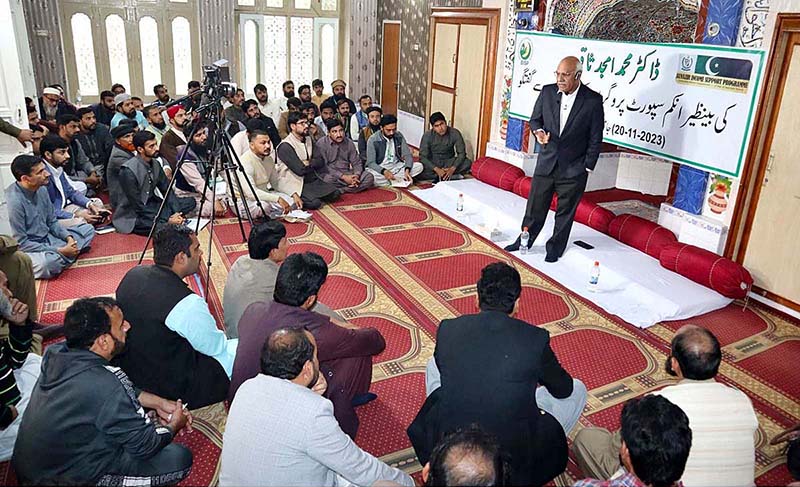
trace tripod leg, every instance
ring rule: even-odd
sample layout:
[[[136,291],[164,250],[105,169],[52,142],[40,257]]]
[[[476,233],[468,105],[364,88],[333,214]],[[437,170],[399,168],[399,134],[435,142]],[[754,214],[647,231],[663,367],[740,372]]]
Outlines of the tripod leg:
[[[246,198],[243,197],[244,193],[242,190],[241,184],[237,176],[236,172],[227,167],[225,170],[228,178],[231,183],[231,188],[233,188],[233,184],[236,184],[240,195],[242,195],[241,200],[243,208],[251,227],[254,226],[253,218]],[[238,222],[242,236],[243,242],[247,241],[243,225],[242,217],[238,217]],[[231,192],[235,194],[235,190]]]
[[[242,173],[252,195],[254,195],[257,205],[261,211],[265,218],[269,219],[269,215],[264,209],[261,201],[256,195],[255,188],[244,170],[240,160],[234,149],[226,133],[223,137],[224,142],[229,148],[230,154],[232,154],[237,167],[238,171]],[[240,190],[242,189],[240,183],[239,185]],[[242,191],[240,194],[245,195]]]
[[[163,197],[160,207],[154,218],[154,220],[149,232],[146,242],[142,251],[137,265],[141,265],[149,245],[153,237],[157,225],[166,205],[168,199],[174,189],[176,178],[178,173],[185,162],[188,151],[185,149],[176,165],[173,175],[166,192]],[[195,125],[192,130],[187,140],[192,140],[199,126]]]

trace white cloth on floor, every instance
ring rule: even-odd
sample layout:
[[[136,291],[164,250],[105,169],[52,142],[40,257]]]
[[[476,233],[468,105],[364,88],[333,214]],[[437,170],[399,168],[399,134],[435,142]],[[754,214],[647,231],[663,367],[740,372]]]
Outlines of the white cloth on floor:
[[[661,266],[658,260],[587,226],[574,222],[569,241],[581,240],[596,247],[589,251],[570,244],[558,263],[546,263],[544,245],[552,233],[555,213],[551,211],[544,227],[528,255],[513,254],[558,282],[571,291],[598,305],[606,311],[640,328],[646,328],[662,321],[686,319],[725,307],[733,301],[711,290]],[[525,213],[526,199],[475,179],[441,182],[430,189],[415,191],[414,195],[487,239],[495,227],[504,234],[503,240],[494,243],[501,248],[513,242],[520,231],[520,223]],[[600,280],[597,292],[590,291],[588,284],[591,270],[595,260],[600,263]],[[464,194],[464,211],[456,212],[458,194]]]

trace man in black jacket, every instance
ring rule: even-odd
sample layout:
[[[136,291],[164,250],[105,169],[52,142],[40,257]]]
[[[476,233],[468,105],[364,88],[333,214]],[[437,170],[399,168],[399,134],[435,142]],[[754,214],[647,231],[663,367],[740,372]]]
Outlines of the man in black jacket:
[[[137,389],[123,371],[110,365],[110,360],[124,348],[130,326],[116,302],[109,297],[79,299],[68,308],[64,318],[66,342],[49,347],[43,361],[42,370],[21,423],[12,459],[12,464],[22,484],[46,485],[134,485],[172,485],[187,477],[192,464],[192,453],[184,447],[171,442],[184,427],[191,429],[191,416],[180,401],[171,401]],[[153,411],[145,414],[145,407]]]
[[[521,280],[518,271],[504,263],[493,263],[484,268],[477,284],[480,313],[443,321],[438,328],[434,358],[428,365],[426,386],[429,397],[407,431],[421,464],[428,462],[433,446],[445,435],[474,423],[497,438],[503,450],[510,455],[512,485],[543,485],[565,470],[568,455],[566,436],[576,423],[586,402],[586,387],[563,369],[551,348],[549,333],[545,330],[514,318],[519,306]]]
[[[535,104],[530,123],[530,128],[542,148],[538,156],[522,228],[528,227],[530,238],[528,244],[529,249],[544,225],[554,192],[558,197],[558,203],[553,234],[546,244],[546,262],[556,262],[565,251],[577,207],[585,189],[589,172],[594,170],[599,156],[604,127],[603,97],[580,83],[583,67],[576,57],[566,57],[560,63],[556,72],[557,83],[544,86]],[[518,238],[514,243],[506,247],[507,251],[519,250],[520,242]]]
[[[88,106],[78,109],[78,116],[80,119],[80,131],[75,137],[80,144],[89,160],[93,165],[98,174],[103,177],[109,161],[110,156],[114,143],[109,126],[97,121],[95,113],[92,108]]]

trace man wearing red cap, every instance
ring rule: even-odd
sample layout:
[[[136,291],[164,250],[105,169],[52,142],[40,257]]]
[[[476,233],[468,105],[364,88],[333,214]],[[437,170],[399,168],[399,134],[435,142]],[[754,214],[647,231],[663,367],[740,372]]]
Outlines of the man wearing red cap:
[[[190,120],[186,113],[185,108],[179,104],[171,107],[166,110],[169,120],[169,124],[170,128],[164,134],[159,145],[159,152],[162,158],[167,161],[171,169],[174,171],[178,156],[178,152],[177,148],[188,144],[184,129]]]

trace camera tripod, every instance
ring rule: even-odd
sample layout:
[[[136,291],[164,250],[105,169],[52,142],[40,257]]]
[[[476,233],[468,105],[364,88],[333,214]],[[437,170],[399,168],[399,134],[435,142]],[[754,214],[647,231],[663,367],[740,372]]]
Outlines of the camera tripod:
[[[199,206],[197,208],[197,219],[195,227],[195,234],[199,233],[200,222],[210,180],[215,180],[216,175],[224,172],[227,188],[242,237],[242,243],[247,242],[242,213],[238,203],[240,199],[245,216],[252,228],[254,219],[248,205],[241,179],[243,178],[263,217],[268,219],[269,215],[256,195],[256,191],[245,171],[233,147],[223,122],[221,101],[224,91],[209,89],[205,92],[212,94],[211,100],[194,111],[200,115],[197,121],[193,122],[192,129],[187,137],[187,143],[176,164],[171,180],[149,231],[148,236],[138,262],[141,264],[161,218],[167,206],[167,202],[174,191],[177,177],[190,151],[190,143],[200,127],[208,128],[209,136],[207,140],[208,152],[208,159],[204,176],[204,185]],[[216,213],[212,207],[209,226],[210,235],[207,253],[207,273],[204,291],[207,301],[212,261],[211,254]],[[195,95],[188,95],[168,105],[181,104]],[[213,202],[216,202],[217,184],[211,185]]]

